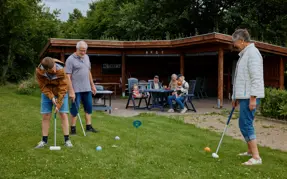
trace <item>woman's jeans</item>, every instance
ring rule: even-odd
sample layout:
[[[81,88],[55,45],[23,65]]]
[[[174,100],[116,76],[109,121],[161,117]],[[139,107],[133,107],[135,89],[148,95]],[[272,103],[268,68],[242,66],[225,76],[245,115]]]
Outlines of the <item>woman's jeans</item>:
[[[250,111],[249,106],[249,99],[240,99],[239,102],[240,106],[239,123],[239,127],[242,134],[245,139],[246,142],[256,139],[253,123],[255,115],[256,109]],[[256,103],[259,104],[260,100],[261,99],[256,99]]]
[[[174,95],[171,96],[168,96],[168,104],[170,105],[170,109],[173,109],[173,106],[172,101],[175,100],[178,105],[179,105],[181,109],[184,109],[184,103],[183,105],[184,97],[180,96],[176,98],[176,96]]]

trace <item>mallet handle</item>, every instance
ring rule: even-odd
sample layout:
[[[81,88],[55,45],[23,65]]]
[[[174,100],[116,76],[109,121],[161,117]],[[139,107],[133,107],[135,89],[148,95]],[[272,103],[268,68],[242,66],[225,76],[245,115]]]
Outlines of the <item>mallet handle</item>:
[[[232,116],[235,109],[234,106],[231,111],[227,121],[226,124],[226,125],[223,132],[220,140],[218,146],[216,150],[216,155],[218,152],[220,147],[225,133],[226,133],[227,129],[228,126]]]
[[[56,113],[54,113],[54,146],[56,146]]]

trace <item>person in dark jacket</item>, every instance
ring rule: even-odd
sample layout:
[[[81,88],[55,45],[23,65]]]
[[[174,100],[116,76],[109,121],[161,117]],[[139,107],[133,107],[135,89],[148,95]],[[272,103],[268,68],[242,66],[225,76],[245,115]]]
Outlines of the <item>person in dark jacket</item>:
[[[159,77],[160,76],[156,75],[155,74],[153,82],[151,84],[151,89],[161,89],[162,87],[162,85],[159,81]],[[160,98],[162,97],[158,94],[154,93],[152,97],[153,101],[153,103],[158,103]]]
[[[151,89],[161,89],[162,87],[162,85],[159,81],[159,77],[160,76],[156,75],[154,76],[154,80],[151,84]]]

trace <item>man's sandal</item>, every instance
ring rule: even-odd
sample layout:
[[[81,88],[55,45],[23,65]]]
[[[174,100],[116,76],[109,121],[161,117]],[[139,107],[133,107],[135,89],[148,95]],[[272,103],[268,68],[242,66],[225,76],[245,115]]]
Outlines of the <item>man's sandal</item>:
[[[246,162],[242,163],[242,165],[261,165],[262,163],[262,159],[260,158],[261,159],[256,159],[252,158],[250,159]]]
[[[252,154],[248,153],[249,152],[245,152],[243,153],[239,153],[238,156],[247,156],[252,157]]]

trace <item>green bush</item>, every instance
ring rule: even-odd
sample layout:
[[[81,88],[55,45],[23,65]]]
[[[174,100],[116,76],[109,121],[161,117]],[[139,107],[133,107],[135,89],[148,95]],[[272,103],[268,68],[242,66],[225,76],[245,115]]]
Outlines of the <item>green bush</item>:
[[[261,100],[260,109],[261,114],[266,117],[268,117],[285,120],[287,119],[287,91],[273,88],[266,88],[265,91],[265,98]]]
[[[21,94],[30,95],[32,94],[37,90],[38,86],[37,82],[35,78],[35,75],[32,75],[26,80],[21,81],[17,89],[17,93]]]

